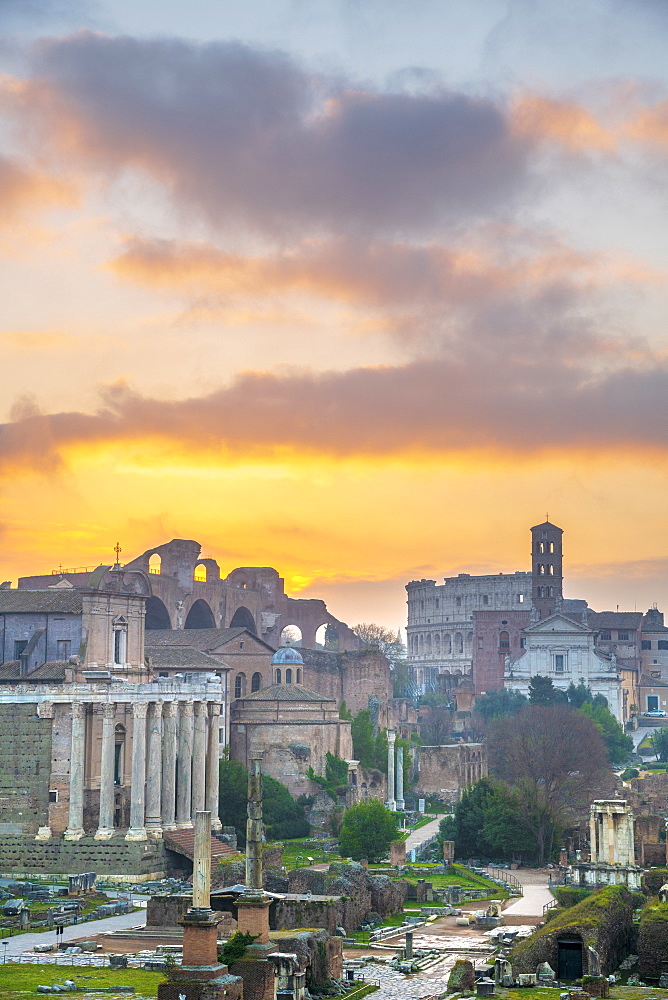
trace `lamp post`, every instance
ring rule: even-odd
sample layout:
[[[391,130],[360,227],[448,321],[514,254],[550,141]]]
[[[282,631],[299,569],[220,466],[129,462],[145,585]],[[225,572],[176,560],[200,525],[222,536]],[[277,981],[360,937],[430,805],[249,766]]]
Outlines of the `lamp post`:
[[[3,947],[3,964],[6,964],[6,959],[8,942],[5,940],[2,941]]]

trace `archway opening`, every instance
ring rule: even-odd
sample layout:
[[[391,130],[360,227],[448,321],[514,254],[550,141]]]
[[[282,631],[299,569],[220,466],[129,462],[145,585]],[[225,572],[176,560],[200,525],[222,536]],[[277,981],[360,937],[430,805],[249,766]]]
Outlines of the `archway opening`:
[[[171,623],[168,611],[164,603],[158,597],[152,596],[146,600],[146,611],[145,626],[146,630],[167,629],[171,629]]]
[[[161,556],[157,553],[153,553],[149,558],[149,574],[160,575],[161,571]]]
[[[184,626],[185,629],[206,628],[215,628],[215,620],[210,607],[204,600],[200,599],[193,603],[186,618]]]
[[[582,940],[575,937],[558,939],[557,946],[558,949],[557,964],[558,969],[557,974],[559,980],[573,980],[581,978],[583,974],[583,945]]]
[[[284,627],[281,632],[280,641],[280,646],[289,646],[298,647],[302,645],[302,633],[298,626],[290,624]]]
[[[193,577],[194,581],[196,582],[207,583],[207,566],[200,563],[195,566]]]
[[[236,610],[230,622],[230,627],[239,627],[246,628],[254,634],[257,634],[256,624],[254,618],[249,609],[243,606],[239,606]]]

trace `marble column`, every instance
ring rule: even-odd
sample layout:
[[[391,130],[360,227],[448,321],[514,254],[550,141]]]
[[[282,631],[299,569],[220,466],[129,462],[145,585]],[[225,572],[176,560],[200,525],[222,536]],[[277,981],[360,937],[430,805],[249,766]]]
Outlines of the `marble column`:
[[[208,745],[207,752],[206,810],[212,815],[212,830],[216,831],[222,829],[222,824],[219,817],[219,776],[220,772],[219,749],[219,722],[221,706],[218,702],[213,702],[208,705],[209,711]]]
[[[403,790],[403,759],[404,747],[398,747],[396,751],[396,807],[398,811],[404,811],[405,806]]]
[[[76,841],[84,836],[83,818],[84,773],[85,737],[85,703],[74,701],[72,705],[72,721],[70,767],[69,810],[68,827],[64,834],[64,840]]]
[[[205,810],[206,755],[207,743],[206,729],[207,719],[207,707],[205,701],[196,701],[194,705],[194,723],[193,746],[192,775],[192,816],[193,822],[196,813]]]
[[[388,778],[386,808],[392,811],[396,811],[395,790],[395,745],[396,733],[389,729],[387,733],[388,745]]]
[[[162,760],[162,702],[158,701],[150,703],[149,713],[147,755],[146,786],[146,831],[148,836],[155,839],[160,839],[162,835],[161,816]]]
[[[169,701],[165,705],[162,767],[162,831],[176,830],[175,810],[176,806],[176,783],[177,723],[178,701]]]
[[[127,833],[125,839],[131,841],[143,841],[147,839],[146,830],[144,824],[145,802],[146,764],[146,727],[148,702],[136,702],[132,704],[133,714],[132,770],[131,783],[130,828]]]
[[[116,704],[112,703],[103,703],[101,707],[102,721],[99,816],[99,824],[95,836],[95,840],[108,840],[114,835],[114,768],[115,746],[115,724]]]
[[[191,812],[192,763],[193,723],[193,701],[182,701],[180,712],[177,745],[177,811],[176,824],[179,829],[192,827]]]

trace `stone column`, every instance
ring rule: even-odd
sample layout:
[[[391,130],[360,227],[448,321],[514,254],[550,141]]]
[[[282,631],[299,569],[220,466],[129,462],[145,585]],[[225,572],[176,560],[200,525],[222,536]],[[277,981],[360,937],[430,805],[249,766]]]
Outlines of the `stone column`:
[[[590,861],[595,862],[599,860],[598,856],[597,841],[597,814],[593,805],[590,812]]]
[[[192,828],[191,812],[192,762],[193,722],[193,701],[182,701],[180,713],[177,746],[178,784],[177,791],[177,813],[176,822],[177,828]]]
[[[177,723],[178,701],[170,701],[165,704],[162,767],[162,828],[164,832],[176,829],[175,813],[176,803],[176,781]]]
[[[207,712],[206,702],[198,701],[194,703],[194,723],[193,746],[192,775],[192,818],[198,812],[204,811],[205,805],[206,759],[207,738],[206,734]]]
[[[193,867],[193,910],[210,910],[211,862],[211,817],[209,811],[198,811],[195,815],[194,854]]]
[[[403,791],[403,759],[404,747],[398,747],[396,751],[396,807],[398,811],[404,811],[405,805]]]
[[[396,735],[394,731],[388,730],[387,734],[388,744],[388,777],[387,798],[385,805],[390,811],[396,811],[396,803],[394,795],[394,783],[395,779],[394,768],[395,744]]]
[[[68,827],[64,834],[64,840],[76,841],[84,836],[83,821],[84,765],[85,743],[85,703],[74,701],[72,705],[72,723],[70,769],[69,810]]]
[[[249,761],[248,780],[247,826],[246,837],[246,878],[245,882],[247,891],[261,893],[263,889],[263,854],[262,839],[263,833],[262,810],[262,755],[252,755]]]
[[[116,706],[114,702],[101,704],[102,722],[102,732],[100,782],[99,823],[95,836],[95,840],[106,840],[112,838],[114,831],[114,790],[115,720]]]
[[[125,839],[131,841],[143,841],[147,839],[144,823],[145,805],[146,759],[146,722],[148,706],[148,702],[134,702],[133,707],[133,734],[130,821],[130,828],[127,833]]]
[[[150,704],[148,730],[146,794],[146,831],[148,836],[155,839],[160,839],[162,835],[161,818],[162,760],[162,702],[158,701]]]
[[[219,815],[219,776],[220,772],[219,749],[219,721],[221,705],[217,702],[213,702],[208,705],[209,713],[209,722],[207,755],[206,808],[212,815],[212,830],[216,831],[222,829],[222,825]]]

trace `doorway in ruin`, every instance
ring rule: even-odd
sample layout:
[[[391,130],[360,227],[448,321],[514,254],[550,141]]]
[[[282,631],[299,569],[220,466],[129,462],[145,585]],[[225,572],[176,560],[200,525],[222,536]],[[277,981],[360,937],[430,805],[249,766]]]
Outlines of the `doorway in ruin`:
[[[200,599],[194,602],[189,611],[185,621],[184,629],[196,629],[215,628],[216,626],[213,614],[208,604],[204,600]]]
[[[557,944],[558,949],[557,964],[557,978],[560,980],[573,980],[581,978],[583,973],[583,948],[582,939],[575,937],[569,937],[567,938],[559,938]]]

